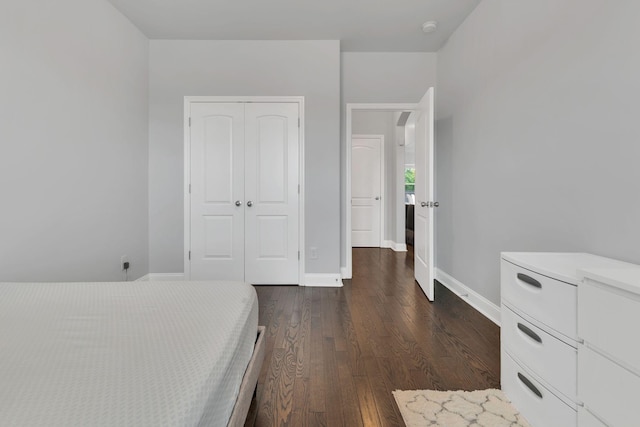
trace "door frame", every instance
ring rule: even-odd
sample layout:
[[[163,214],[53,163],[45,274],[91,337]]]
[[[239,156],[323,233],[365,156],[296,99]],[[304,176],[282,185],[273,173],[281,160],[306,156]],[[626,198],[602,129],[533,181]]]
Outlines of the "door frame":
[[[195,103],[297,103],[300,121],[299,126],[299,154],[298,165],[299,173],[298,179],[299,186],[298,211],[298,248],[300,254],[298,265],[298,285],[304,285],[305,269],[305,179],[305,165],[304,161],[305,155],[305,138],[305,119],[304,96],[184,96],[184,137],[183,141],[184,147],[184,172],[183,183],[184,205],[184,243],[183,252],[184,274],[185,280],[190,280],[191,275],[189,252],[191,241],[191,235],[190,220],[191,216],[190,201],[190,184],[189,180],[191,171],[190,154],[190,104]]]
[[[386,181],[385,164],[385,142],[384,135],[380,134],[355,134],[351,135],[351,139],[355,138],[370,139],[376,139],[380,141],[380,165],[379,163],[381,181],[380,190],[380,198],[381,202],[379,207],[380,211],[380,236],[378,244],[378,247],[383,247],[385,226],[385,209],[384,209],[386,201],[385,188]],[[348,207],[352,207],[350,203]],[[350,234],[353,230],[349,230]],[[352,140],[350,144],[352,147]]]
[[[341,268],[342,279],[352,279],[352,245],[351,230],[352,226],[351,205],[351,176],[352,172],[351,161],[351,156],[352,144],[351,140],[352,130],[352,117],[354,111],[405,111],[409,110],[413,111],[418,108],[418,103],[346,103],[346,110],[345,140],[346,146],[345,160],[346,164],[345,183],[345,196],[343,200],[345,208],[345,244],[343,248],[346,255],[346,266]]]

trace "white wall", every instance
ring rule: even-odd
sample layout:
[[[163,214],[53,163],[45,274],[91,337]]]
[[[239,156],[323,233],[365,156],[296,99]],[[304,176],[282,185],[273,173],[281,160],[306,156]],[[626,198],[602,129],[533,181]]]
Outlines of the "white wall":
[[[354,111],[352,115],[352,134],[370,134],[383,135],[385,144],[385,177],[384,186],[385,196],[383,200],[382,199],[385,218],[385,232],[381,239],[401,243],[405,240],[397,241],[396,230],[397,217],[396,216],[397,194],[396,187],[397,177],[396,160],[398,147],[395,136],[395,124],[393,112],[377,111]]]
[[[346,169],[345,159],[346,153],[345,129],[346,111],[346,103],[414,103],[419,101],[428,88],[436,85],[436,53],[406,53],[342,52],[341,85],[342,90],[341,113],[342,120],[341,133],[341,201],[341,249],[341,267],[346,265],[346,255],[344,251],[346,235],[346,212],[347,206],[344,202]]]
[[[343,103],[410,103],[419,101],[429,87],[435,86],[436,80],[436,53],[407,52],[403,53],[394,52],[390,53],[380,52],[342,52],[342,95]]]
[[[640,34],[640,1],[577,0],[522,2],[507,0],[483,0],[438,54],[438,66],[437,183],[441,209],[437,214],[450,216],[450,223],[439,222],[439,242],[448,241],[449,245],[438,245],[438,264],[457,279],[495,303],[499,303],[499,251],[582,251],[640,263],[640,199],[638,195],[640,147],[640,129],[638,122],[640,91],[640,60],[636,47]]]
[[[148,272],[147,146],[148,142],[148,104],[147,100],[148,40],[105,0],[63,0],[55,1],[21,0],[0,5],[0,194],[2,199],[0,213],[0,281],[58,281],[121,280],[120,255],[128,255],[131,263],[130,277],[135,278]]]
[[[452,263],[453,241],[453,215],[454,209],[453,198],[454,170],[452,158],[453,138],[452,120],[449,118],[436,120],[435,127],[435,160],[434,164],[435,174],[435,200],[439,202],[439,207],[434,210],[434,236],[435,244],[434,263],[437,268],[445,272],[453,271]]]
[[[311,260],[307,249],[306,273],[339,273],[340,187],[339,117],[340,77],[340,49],[338,41],[181,41],[153,40],[150,46],[150,168],[149,173],[150,235],[150,270],[154,273],[183,272],[183,98],[188,95],[247,96],[305,96],[306,247],[317,247],[318,259]]]

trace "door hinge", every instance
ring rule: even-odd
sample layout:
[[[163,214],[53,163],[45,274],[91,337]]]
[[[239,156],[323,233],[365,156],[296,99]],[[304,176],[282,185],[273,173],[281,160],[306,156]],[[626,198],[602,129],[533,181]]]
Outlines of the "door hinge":
[[[191,117],[189,117],[188,120],[188,126],[191,127]]]
[[[188,259],[191,260],[191,251],[188,251]]]
[[[298,126],[300,129],[301,123],[300,118],[298,118]]]
[[[191,185],[190,183],[188,188],[189,194],[191,194]]]
[[[298,251],[298,260],[300,260],[300,251]]]
[[[301,190],[300,184],[298,184],[298,194],[300,194],[300,190]]]

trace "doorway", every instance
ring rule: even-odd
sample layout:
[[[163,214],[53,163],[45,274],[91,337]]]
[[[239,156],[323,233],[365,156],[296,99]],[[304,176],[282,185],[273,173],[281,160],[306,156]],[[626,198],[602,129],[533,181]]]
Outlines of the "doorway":
[[[399,118],[402,112],[411,114],[405,116],[405,124],[412,126],[415,137],[415,185],[414,194],[415,212],[413,216],[416,229],[414,233],[415,278],[429,300],[434,301],[434,272],[433,253],[434,244],[433,209],[437,204],[434,200],[434,183],[433,179],[434,169],[434,114],[433,97],[434,91],[431,87],[417,104],[346,104],[346,139],[345,211],[345,244],[346,264],[343,274],[344,278],[352,278],[352,253],[353,243],[351,230],[353,226],[351,207],[353,201],[352,188],[353,177],[352,150],[352,137],[354,133],[354,117],[360,112],[395,112]],[[386,196],[394,200],[395,231],[386,230],[386,236],[393,236],[395,246],[382,245],[397,250],[403,250],[405,222],[405,174],[404,147],[401,148],[401,155],[396,156],[393,177],[393,193]],[[388,143],[396,148],[401,145],[395,141]],[[398,242],[402,236],[402,243]],[[403,129],[403,135],[407,129]]]

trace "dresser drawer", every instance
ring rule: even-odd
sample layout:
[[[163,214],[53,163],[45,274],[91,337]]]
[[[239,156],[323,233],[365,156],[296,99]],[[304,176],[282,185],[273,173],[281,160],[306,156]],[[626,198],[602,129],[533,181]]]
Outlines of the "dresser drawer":
[[[516,308],[550,328],[572,339],[576,340],[576,286],[547,277],[515,265],[505,260],[501,260],[501,286],[502,298]]]
[[[637,328],[640,323],[640,296],[600,285],[589,279],[579,285],[578,294],[579,303],[578,314],[578,328],[579,336],[592,347],[600,349],[637,373],[640,373],[640,342],[637,338]]]
[[[578,425],[581,427],[608,427],[599,420],[592,414],[588,410],[583,407],[578,407]]]
[[[577,412],[553,394],[520,365],[506,352],[502,352],[501,384],[504,392],[516,408],[533,427],[575,427],[577,423]]]
[[[520,316],[510,309],[507,305],[503,305],[501,321],[501,340],[506,350],[522,363],[535,374],[543,379],[549,384],[570,399],[575,401],[576,395],[577,349],[561,341]]]
[[[584,345],[580,345],[578,352],[578,396],[588,410],[611,426],[638,426],[638,392],[640,388],[640,378],[617,364]]]

